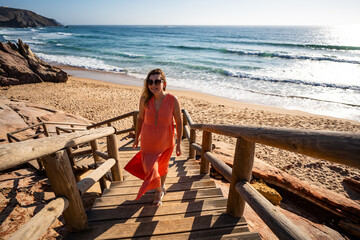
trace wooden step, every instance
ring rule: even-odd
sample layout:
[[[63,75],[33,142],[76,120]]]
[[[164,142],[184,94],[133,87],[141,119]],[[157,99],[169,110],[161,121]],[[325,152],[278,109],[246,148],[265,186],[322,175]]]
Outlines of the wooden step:
[[[112,220],[117,219],[124,219],[124,223],[125,221],[130,218],[157,216],[172,214],[190,213],[203,211],[214,210],[226,209],[227,199],[218,199],[214,200],[201,200],[193,202],[180,203],[176,203],[172,204],[168,202],[168,204],[164,204],[160,206],[150,205],[120,205],[116,208],[98,208],[87,211],[88,219],[90,221]]]
[[[174,183],[169,183],[167,186],[167,192],[182,191],[198,189],[211,188],[215,188],[216,186],[213,180],[203,180],[201,181],[194,182]],[[128,187],[124,188],[115,188],[105,189],[102,196],[119,195],[137,194],[139,190],[139,187]],[[150,193],[155,191],[156,190],[151,190]]]
[[[195,182],[203,180],[209,180],[211,179],[209,175],[205,174],[201,174],[203,175],[188,176],[178,177],[167,177],[166,180],[166,184],[184,182]],[[117,181],[111,183],[111,188],[125,187],[132,186],[139,186],[142,184],[143,180],[138,179],[136,180],[130,180],[121,182]]]
[[[182,218],[184,219],[176,219],[160,221],[128,223],[119,223],[119,221],[95,222],[89,224],[89,229],[81,233],[72,233],[68,235],[67,239],[116,239],[140,237],[146,237],[150,240],[150,236],[159,237],[158,239],[164,239],[164,234],[174,234],[166,237],[166,239],[196,239],[202,237],[209,237],[225,235],[231,233],[244,232],[249,231],[245,219],[234,218],[225,213],[218,215],[210,215]]]
[[[210,188],[208,189],[201,189],[185,191],[173,192],[169,192],[164,196],[163,200],[163,204],[169,201],[186,202],[194,201],[198,200],[223,197],[221,189],[217,188]],[[139,200],[135,200],[137,194],[117,196],[119,195],[108,196],[104,196],[96,199],[92,208],[107,207],[116,207],[120,205],[148,204],[152,204],[154,198],[155,193],[150,193],[142,196]]]
[[[199,175],[199,170],[188,170],[190,171],[185,171],[179,172],[169,171],[167,176],[170,177],[175,177],[190,176],[194,176]],[[138,179],[138,178],[125,171],[123,171],[123,175],[125,180],[134,180]]]

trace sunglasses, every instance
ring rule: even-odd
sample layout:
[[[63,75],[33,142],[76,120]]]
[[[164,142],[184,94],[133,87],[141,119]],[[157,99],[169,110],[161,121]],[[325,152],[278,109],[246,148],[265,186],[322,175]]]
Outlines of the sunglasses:
[[[154,80],[147,80],[147,84],[150,86],[154,84],[157,86],[161,84],[160,83],[163,81],[161,80],[157,80],[159,79],[152,81]]]

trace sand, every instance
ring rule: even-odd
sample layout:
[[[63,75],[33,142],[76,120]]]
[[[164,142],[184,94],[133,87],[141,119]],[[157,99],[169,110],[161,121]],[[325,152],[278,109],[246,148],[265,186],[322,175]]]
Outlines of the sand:
[[[0,88],[0,94],[11,99],[23,100],[48,106],[84,117],[94,122],[105,120],[137,109],[142,87],[125,85],[100,81],[86,78],[70,77],[67,83],[47,83],[23,85]],[[354,133],[360,133],[360,122],[311,114],[298,111],[293,111],[247,103],[243,103],[196,92],[175,90],[170,89],[169,92],[177,96],[183,108],[187,109],[195,123],[221,124],[270,126],[303,129],[312,129],[338,131],[342,131]],[[297,154],[258,144],[256,144],[256,157],[297,177],[310,183],[336,192],[359,202],[360,197],[341,183],[345,177],[360,177],[360,170]],[[235,139],[213,134],[214,143],[217,148],[215,150],[227,156],[233,154]],[[115,126],[118,130],[131,127],[133,121],[129,118],[118,122]],[[109,77],[106,73],[99,73],[93,74],[85,71],[87,75],[100,79],[105,79]],[[116,78],[120,80],[124,78],[127,82],[131,77],[124,74],[116,74]],[[199,132],[196,140],[201,141],[201,136]]]

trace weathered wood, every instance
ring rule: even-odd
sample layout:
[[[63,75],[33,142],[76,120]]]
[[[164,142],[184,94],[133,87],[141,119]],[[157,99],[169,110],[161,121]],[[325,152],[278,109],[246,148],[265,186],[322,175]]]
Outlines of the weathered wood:
[[[355,224],[350,222],[347,222],[342,219],[341,219],[338,224],[338,225],[348,233],[349,233],[354,236],[358,238],[360,238],[360,226],[359,224]]]
[[[218,172],[222,175],[230,182],[231,180],[232,172],[232,168],[218,158],[213,154],[210,152],[206,152],[204,155],[204,156],[215,168]]]
[[[56,126],[55,128],[57,132],[58,135],[60,135],[60,131],[62,131],[66,133],[70,133],[73,131],[65,129],[61,127]]]
[[[173,183],[167,184],[167,192],[182,191],[198,189],[210,188],[214,188],[216,187],[215,183],[211,180],[210,180],[205,181],[193,182]],[[104,191],[104,195],[108,196],[113,195],[121,195],[134,194],[138,192],[139,188],[140,187],[132,187],[128,188],[113,188],[107,189]],[[154,190],[150,190],[149,193],[154,192],[156,191]]]
[[[43,122],[42,126],[43,126],[45,136],[48,137],[50,136],[50,134],[47,127],[45,123]]]
[[[23,139],[21,139],[21,141],[25,141],[31,139],[33,139],[39,136],[45,134],[41,132],[39,133],[37,133],[27,137]]]
[[[12,135],[23,131],[37,127],[43,124],[43,122],[41,122],[21,129],[14,131],[7,133],[11,135]]]
[[[35,139],[22,142],[4,144],[0,146],[0,171],[16,166],[20,164],[25,163],[33,159],[39,158],[62,149],[80,144],[91,141],[95,139],[107,136],[115,132],[115,128],[100,128],[86,131],[80,132],[71,133],[58,136],[54,136],[46,138]]]
[[[324,159],[329,161],[347,165],[353,167],[360,168],[360,134],[356,133],[341,132],[317,130],[307,130],[270,127],[256,127],[236,126],[226,125],[204,124],[194,124],[192,128],[232,137],[243,137],[249,141],[263,144],[302,154],[312,157]]]
[[[66,151],[62,150],[50,155],[43,158],[44,167],[52,188],[56,196],[64,196],[68,199],[69,203],[68,208],[64,211],[63,215],[66,223],[67,228],[71,231],[79,231],[85,229],[87,225],[87,218],[80,194],[76,182]]]
[[[345,178],[343,181],[344,185],[345,184],[352,189],[360,193],[360,181],[353,179],[349,178]]]
[[[64,131],[74,132],[77,131],[85,131],[88,129],[84,128],[80,128],[70,127],[72,128],[56,127]],[[71,126],[73,126],[72,124]]]
[[[63,212],[68,206],[70,202],[66,198],[62,197],[58,197],[49,203],[39,212],[26,223],[9,238],[9,240],[16,240],[23,239],[32,240],[36,240],[40,238],[52,224]]]
[[[118,131],[114,134],[118,135],[130,132],[135,131],[135,128],[128,128],[130,129],[120,130],[122,131]]]
[[[119,206],[114,209],[104,209],[98,208],[87,211],[89,221],[100,221],[104,220],[125,219],[133,218],[138,217],[142,217],[159,216],[169,214],[169,213],[174,214],[188,213],[189,214],[195,212],[211,210],[218,210],[222,209],[225,210],[226,206],[226,199],[217,199],[215,200],[209,199],[192,202],[178,203],[167,205],[165,204],[160,207],[153,205],[133,205]]]
[[[240,181],[249,181],[251,177],[252,170],[254,159],[255,142],[250,142],[242,138],[237,138],[235,153],[231,179],[230,184],[229,194],[227,208],[227,213],[235,217],[242,217],[244,211],[245,205],[245,201],[238,193],[235,188],[236,183]]]
[[[99,179],[105,175],[108,170],[115,164],[115,160],[113,159],[109,159],[105,162],[99,167],[83,179],[79,182],[77,184],[79,190],[81,194],[83,194],[96,183]]]
[[[253,188],[249,182],[245,181],[239,181],[235,186],[236,190],[246,201],[251,207],[260,217],[274,233],[280,239],[311,239],[304,233],[284,215],[280,212],[279,208],[274,206],[264,197],[255,189]]]
[[[115,122],[113,121],[118,121],[118,120],[126,118],[132,116],[136,115],[140,112],[136,111],[135,111],[125,114],[109,119],[92,125],[87,127],[89,129],[97,127],[110,123]]]
[[[182,109],[182,111],[184,115],[186,118],[186,120],[188,124],[190,127],[191,129],[193,124],[194,124],[192,119],[190,115],[186,109]]]
[[[192,148],[192,144],[196,143],[196,131],[194,129],[190,129],[190,133],[189,148],[189,158],[191,159],[195,158],[195,149]]]
[[[209,173],[210,168],[210,164],[209,163],[204,156],[205,153],[209,151],[211,152],[212,140],[212,134],[211,132],[203,131],[202,145],[201,156],[201,161],[200,174],[204,174]]]
[[[166,184],[180,183],[187,182],[192,182],[205,181],[210,180],[210,176],[208,175],[206,175],[202,174],[204,175],[187,176],[177,177],[167,177],[166,180]],[[136,180],[128,180],[121,182],[113,182],[111,183],[111,187],[112,189],[124,187],[139,186],[141,186],[143,182],[143,180],[138,179]]]
[[[185,126],[189,127],[187,126],[188,122],[187,124],[187,119],[184,113],[183,115],[183,131],[182,135],[183,139],[185,136],[189,136],[189,134],[187,134]]]
[[[116,162],[114,166],[111,168],[112,178],[113,176],[113,181],[123,181],[122,169],[121,166],[118,152],[118,148],[117,139],[115,134],[112,134],[107,137],[107,149],[108,155],[110,158],[114,158]]]
[[[21,140],[9,133],[7,135],[9,143],[13,142],[14,139],[16,142],[20,142]]]
[[[140,223],[142,222],[125,224],[112,221],[104,223],[96,222],[91,224],[91,231],[89,231],[85,234],[79,233],[74,233],[70,235],[70,239],[93,239],[97,238],[102,239],[128,238],[141,237],[145,237],[149,240],[149,235],[156,239],[156,236],[164,237],[164,234],[181,234],[181,238],[178,237],[172,238],[173,235],[168,235],[166,239],[198,239],[201,237],[219,235],[235,232],[243,232],[248,231],[245,220],[244,219],[234,218],[226,214],[219,215],[210,215],[190,217],[182,219],[178,219]],[[158,210],[162,210],[161,206]]]
[[[183,128],[184,133],[182,134],[184,134],[183,137],[186,137],[189,142],[190,140],[190,129],[188,125],[185,125]]]
[[[221,189],[215,188],[208,188],[206,189],[196,189],[192,190],[171,192],[167,192],[162,200],[165,205],[168,201],[172,203],[176,201],[178,202],[190,202],[190,200],[200,200],[208,198],[219,198],[223,196]],[[126,205],[143,204],[152,204],[154,199],[154,193],[150,193],[142,196],[139,200],[135,200],[137,194],[127,195],[113,195],[109,196],[105,195],[102,197],[96,199],[92,208],[111,207],[116,208],[120,205],[122,206]]]
[[[197,154],[198,152],[201,153],[202,149],[201,145],[200,145],[196,143],[193,143],[189,146],[191,146],[191,148],[195,150]]]
[[[112,157],[109,157],[109,155],[101,151],[97,150],[95,152],[97,156],[102,158],[106,160],[110,158]]]
[[[62,122],[42,122],[49,125],[67,125],[82,126],[90,126],[90,124],[80,123],[63,122]]]
[[[83,150],[74,152],[74,150],[71,154],[71,157],[74,157],[72,158],[82,156],[90,154],[92,154],[92,150],[90,149],[85,149]]]
[[[291,192],[298,196],[303,198],[328,211],[342,218],[346,218],[351,220],[355,222],[360,222],[360,209],[359,204],[356,204],[353,200],[349,199],[342,195],[336,193],[336,192],[312,185],[307,182],[299,180],[299,179],[283,171],[276,168],[265,162],[255,158],[255,160],[252,173],[254,177],[264,179],[267,183],[272,184],[279,187]]]

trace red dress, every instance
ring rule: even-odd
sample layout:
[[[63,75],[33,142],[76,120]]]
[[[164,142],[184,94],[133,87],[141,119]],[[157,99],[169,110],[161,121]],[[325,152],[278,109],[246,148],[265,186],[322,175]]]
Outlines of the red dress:
[[[149,190],[157,188],[161,186],[161,182],[160,177],[166,174],[168,170],[169,161],[175,145],[174,134],[174,130],[173,113],[175,97],[170,94],[166,94],[162,101],[158,112],[156,112],[154,100],[154,96],[148,103],[148,105],[145,109],[145,114],[140,137],[141,144],[140,145],[140,150],[129,162],[124,169],[144,181],[139,190],[136,200],[137,200],[145,193]]]

